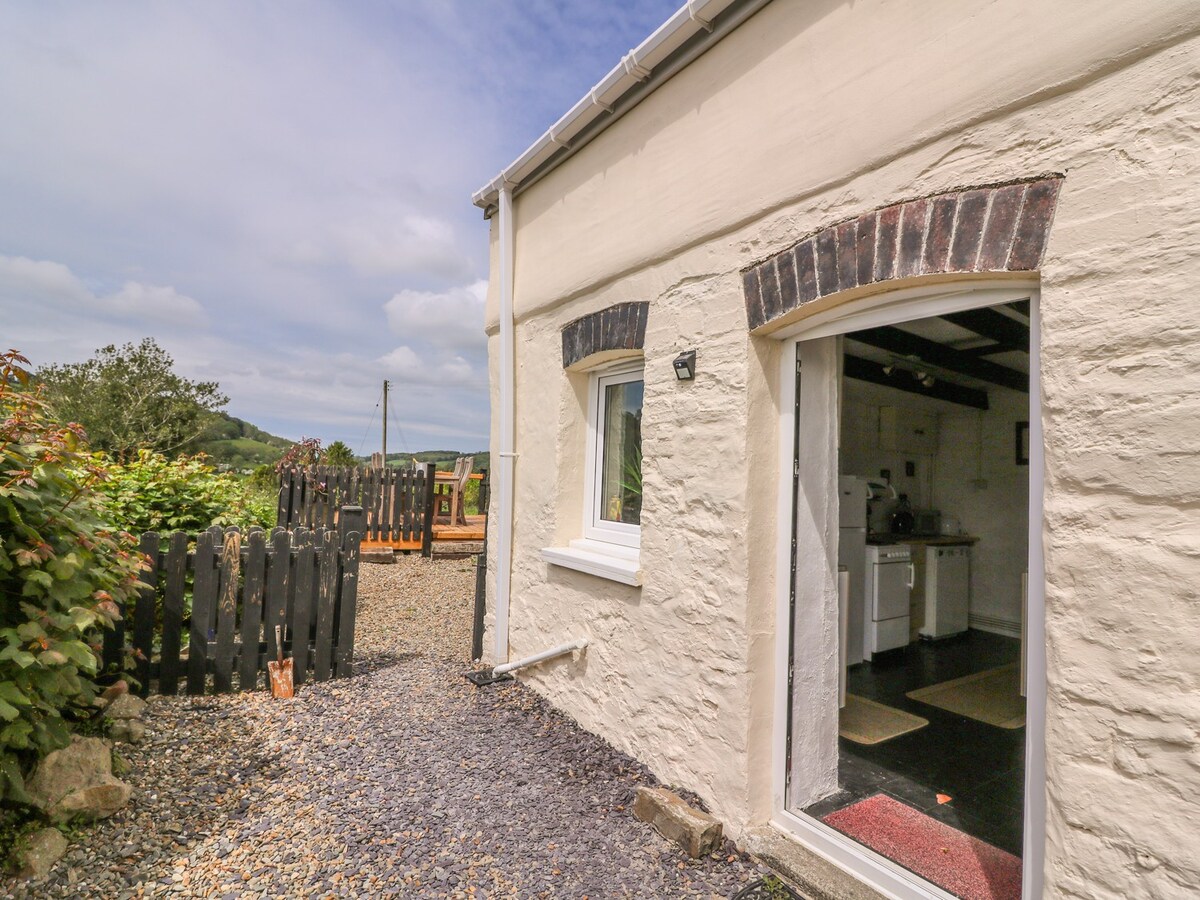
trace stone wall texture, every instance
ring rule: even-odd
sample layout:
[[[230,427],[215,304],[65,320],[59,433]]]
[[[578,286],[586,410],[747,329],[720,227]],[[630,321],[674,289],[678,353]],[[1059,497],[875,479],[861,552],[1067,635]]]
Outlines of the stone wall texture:
[[[878,292],[872,281],[843,290],[838,245],[865,214],[979,185],[1004,185],[1044,173],[1064,174],[1040,266],[1048,680],[1045,896],[1076,898],[1189,897],[1200,892],[1195,836],[1200,825],[1200,478],[1200,317],[1196,313],[1200,282],[1200,21],[1193,2],[1165,0],[1151,4],[963,0],[819,2],[769,4],[554,172],[516,197],[516,497],[509,638],[513,658],[580,636],[592,640],[587,652],[521,676],[577,720],[650,765],[663,780],[696,791],[734,837],[773,814],[776,612],[776,513],[779,491],[780,327]],[[587,374],[563,369],[563,328],[615,304],[649,302],[645,336],[644,481],[640,590],[545,564],[538,551],[581,536]],[[748,330],[743,271],[831,228],[840,288]],[[698,349],[696,380],[676,382],[670,360],[691,346]],[[927,206],[925,244],[944,245],[946,207]],[[911,273],[890,283],[910,287],[978,277],[960,273]],[[492,283],[488,327],[495,348],[497,290]]]

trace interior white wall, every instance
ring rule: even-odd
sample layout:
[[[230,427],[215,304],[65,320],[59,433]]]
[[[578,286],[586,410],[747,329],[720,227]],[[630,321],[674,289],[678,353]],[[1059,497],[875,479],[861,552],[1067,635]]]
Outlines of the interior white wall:
[[[914,508],[931,508],[959,518],[964,532],[980,538],[971,551],[971,626],[1013,635],[1019,632],[1021,609],[1021,581],[1027,545],[1029,468],[1015,465],[1014,423],[1028,420],[1028,396],[1001,388],[988,389],[990,410],[982,411],[848,378],[843,385],[843,411],[839,474],[878,478],[881,469],[890,469],[896,492],[907,494]],[[882,448],[879,427],[879,409],[885,405],[938,416],[937,454],[919,454]],[[872,529],[886,531],[894,502],[872,503]],[[904,475],[907,460],[916,463],[916,475]]]
[[[990,409],[981,413],[963,408],[961,413],[944,416],[939,422],[941,435],[935,466],[933,506],[960,517],[963,530],[981,539],[971,550],[971,626],[1017,636],[1020,630],[1023,573],[1028,550],[1028,510],[1029,466],[1015,464],[1015,423],[1029,420],[1029,396],[1000,389],[989,391]]]

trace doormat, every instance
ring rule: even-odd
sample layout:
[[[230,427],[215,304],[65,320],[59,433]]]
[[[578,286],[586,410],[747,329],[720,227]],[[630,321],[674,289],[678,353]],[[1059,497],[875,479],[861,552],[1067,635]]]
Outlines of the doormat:
[[[965,900],[1017,900],[1021,897],[1022,865],[1020,858],[932,818],[884,794],[876,795],[824,816],[823,822],[945,890]]]
[[[1026,725],[1025,700],[1020,694],[1020,675],[1018,662],[908,692],[905,696],[951,712],[1006,729],[1016,729]]]
[[[845,707],[839,711],[839,735],[857,744],[870,745],[878,744],[917,730],[930,724],[927,719],[851,694],[847,694]]]

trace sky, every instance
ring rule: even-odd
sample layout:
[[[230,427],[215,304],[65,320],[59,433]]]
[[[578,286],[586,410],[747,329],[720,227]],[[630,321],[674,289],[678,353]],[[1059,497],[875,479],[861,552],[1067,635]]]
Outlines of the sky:
[[[487,273],[487,225],[470,199],[675,10],[682,0],[417,0],[317,2],[48,2],[0,4],[0,341],[39,365],[86,360],[99,347],[152,337],[174,357],[178,373],[195,380],[216,380],[231,399],[225,410],[282,437],[345,441],[357,453],[378,450],[381,381],[392,381],[388,450],[486,449],[489,430],[486,345],[482,315]]]

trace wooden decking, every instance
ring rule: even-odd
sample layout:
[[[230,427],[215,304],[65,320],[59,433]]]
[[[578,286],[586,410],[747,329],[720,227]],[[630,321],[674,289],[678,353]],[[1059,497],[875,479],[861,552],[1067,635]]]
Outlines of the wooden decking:
[[[467,523],[463,525],[453,525],[435,522],[433,529],[435,542],[473,541],[475,542],[484,540],[486,515],[466,516]],[[408,541],[401,540],[393,541],[389,540],[371,541],[362,542],[362,548],[378,548],[389,547],[395,550],[413,551],[422,549],[420,540]]]

